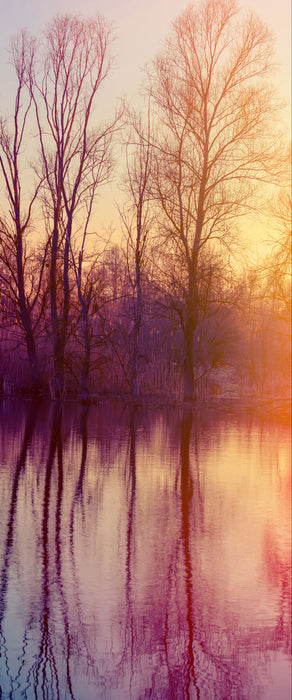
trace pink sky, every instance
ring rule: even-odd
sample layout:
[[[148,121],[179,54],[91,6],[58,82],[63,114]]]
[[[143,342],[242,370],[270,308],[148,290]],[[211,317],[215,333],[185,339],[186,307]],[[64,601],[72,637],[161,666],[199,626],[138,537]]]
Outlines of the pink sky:
[[[114,89],[118,94],[135,91],[140,79],[140,68],[155,55],[168,31],[171,21],[177,17],[188,4],[188,0],[126,0],[67,0],[8,0],[1,8],[0,47],[0,72],[2,80],[5,73],[5,50],[8,46],[10,37],[24,27],[35,33],[39,33],[49,19],[57,13],[76,13],[92,15],[99,11],[115,24],[116,41],[115,50],[117,57],[117,68]],[[274,31],[276,36],[276,56],[281,68],[279,76],[279,83],[284,94],[290,94],[290,50],[291,44],[290,23],[291,9],[289,0],[240,0],[240,6],[253,9]],[[4,95],[0,85],[0,96],[2,104]]]

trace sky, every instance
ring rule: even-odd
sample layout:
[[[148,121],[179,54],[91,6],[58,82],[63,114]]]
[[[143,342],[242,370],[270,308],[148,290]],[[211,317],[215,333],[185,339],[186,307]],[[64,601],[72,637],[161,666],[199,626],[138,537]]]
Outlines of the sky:
[[[1,17],[0,36],[0,113],[6,112],[7,99],[9,95],[9,76],[12,75],[8,66],[8,50],[10,39],[17,34],[19,30],[26,28],[33,34],[39,35],[53,15],[66,13],[92,16],[98,11],[113,23],[113,30],[116,38],[113,49],[115,56],[115,67],[110,76],[108,99],[110,103],[124,94],[134,102],[142,76],[142,69],[145,64],[151,61],[161,47],[172,22],[188,5],[188,0],[33,0],[0,0]],[[291,99],[291,15],[290,0],[239,0],[240,7],[254,10],[265,23],[275,32],[275,58],[278,65],[277,82],[281,96],[290,103]],[[287,113],[287,121],[289,130],[290,112],[288,108]]]
[[[116,65],[116,89],[122,93],[128,93],[136,89],[141,75],[140,70],[146,62],[150,61],[159,49],[172,21],[189,5],[188,0],[47,0],[0,0],[1,14],[0,41],[0,74],[2,79],[7,59],[6,51],[11,37],[24,27],[35,33],[39,33],[56,13],[67,13],[91,16],[99,11],[114,24],[114,30],[117,38],[115,43]],[[289,0],[240,0],[240,6],[252,9],[274,30],[276,38],[276,59],[280,66],[279,79],[281,91],[285,92],[290,89],[291,23],[291,4]]]

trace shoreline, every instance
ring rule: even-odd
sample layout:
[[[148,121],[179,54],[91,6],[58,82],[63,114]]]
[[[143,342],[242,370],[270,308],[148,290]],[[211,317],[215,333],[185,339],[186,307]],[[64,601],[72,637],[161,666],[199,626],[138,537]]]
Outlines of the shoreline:
[[[53,403],[59,402],[65,405],[71,402],[92,405],[98,405],[104,402],[113,401],[120,401],[138,408],[188,408],[192,410],[205,409],[213,409],[227,412],[233,414],[240,412],[244,412],[252,415],[279,420],[291,423],[291,410],[292,404],[291,397],[283,398],[268,396],[260,397],[244,396],[228,397],[212,395],[200,397],[188,401],[171,396],[154,394],[145,395],[134,398],[129,393],[117,392],[108,392],[103,394],[91,394],[86,398],[81,395],[75,394],[67,394],[61,399],[53,399],[47,394],[42,394],[35,396],[29,393],[1,394],[0,401],[31,401]]]

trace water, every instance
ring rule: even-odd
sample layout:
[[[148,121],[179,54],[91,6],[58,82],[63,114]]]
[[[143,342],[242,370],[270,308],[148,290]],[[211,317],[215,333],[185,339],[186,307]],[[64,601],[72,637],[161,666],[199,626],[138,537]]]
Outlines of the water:
[[[113,401],[84,409],[79,404],[51,406],[3,401],[0,408],[0,679],[0,699],[123,700],[199,698],[203,700],[291,700],[290,630],[291,612],[290,564],[291,560],[291,441],[289,427],[239,413],[180,409],[138,409],[134,414],[130,407]]]

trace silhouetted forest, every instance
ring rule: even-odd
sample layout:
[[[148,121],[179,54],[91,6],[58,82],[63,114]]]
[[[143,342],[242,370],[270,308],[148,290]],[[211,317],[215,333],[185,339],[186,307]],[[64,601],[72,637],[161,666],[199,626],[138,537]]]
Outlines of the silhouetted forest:
[[[234,0],[208,0],[185,10],[172,26],[162,50],[144,76],[142,108],[138,111],[121,100],[108,118],[109,106],[104,100],[103,86],[112,73],[112,28],[102,15],[89,19],[67,16],[54,17],[39,40],[24,31],[11,42],[10,55],[15,77],[14,110],[0,120],[0,164],[1,186],[0,215],[0,392],[5,395],[13,393],[48,394],[53,398],[73,394],[85,398],[106,393],[129,393],[135,397],[154,394],[189,399],[211,396],[239,396],[252,394],[288,396],[290,384],[291,256],[291,201],[288,192],[288,148],[285,135],[279,131],[281,109],[272,80],[273,48],[270,30],[253,14],[244,17]],[[247,263],[248,256],[242,242],[242,218],[248,214],[254,221],[265,212],[270,250],[258,264]],[[96,211],[102,207],[104,189],[110,182],[121,189],[117,208],[118,232],[96,230]]]

